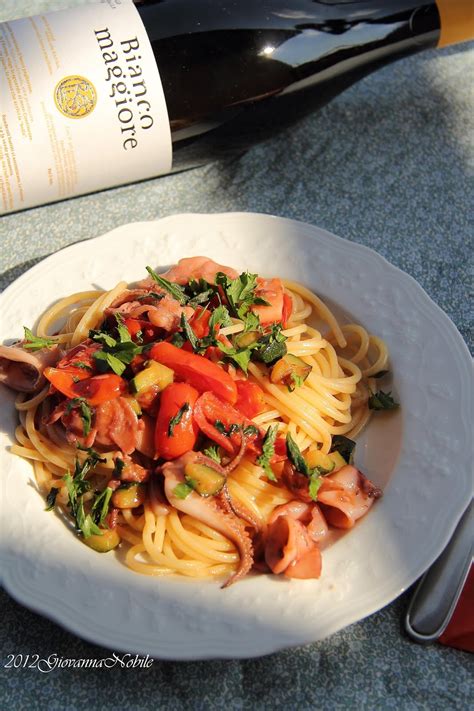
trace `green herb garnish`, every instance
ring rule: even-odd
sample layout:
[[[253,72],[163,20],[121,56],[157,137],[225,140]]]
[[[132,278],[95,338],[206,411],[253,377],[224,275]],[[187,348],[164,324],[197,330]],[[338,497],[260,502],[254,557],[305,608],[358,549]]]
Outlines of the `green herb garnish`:
[[[186,412],[190,410],[190,406],[188,402],[185,402],[180,408],[176,414],[170,419],[168,427],[168,438],[173,436],[174,429],[181,421],[183,416]]]
[[[399,407],[399,403],[396,402],[391,395],[391,392],[386,393],[380,390],[375,393],[371,392],[368,402],[369,409],[378,411],[387,410],[391,410],[395,409]]]
[[[91,514],[86,515],[84,510],[83,495],[90,490],[90,482],[86,480],[87,474],[96,467],[99,462],[106,462],[93,450],[89,449],[90,454],[82,464],[76,459],[74,475],[67,472],[63,478],[65,482],[69,497],[68,505],[75,523],[76,532],[83,535],[86,538],[93,534],[100,535],[102,534]]]
[[[275,446],[274,448],[278,430],[278,425],[274,425],[273,427],[268,427],[267,431],[263,440],[262,447],[262,454],[257,458],[256,463],[263,468],[268,479],[272,481],[277,481],[277,480],[269,462],[275,453]]]
[[[64,413],[68,414],[74,409],[79,409],[81,418],[83,423],[83,435],[86,436],[90,433],[91,427],[92,415],[92,411],[90,407],[84,398],[78,398],[80,397],[69,400]]]
[[[323,477],[319,475],[311,475],[308,487],[309,494],[312,500],[315,501],[317,500],[317,495],[320,487],[323,481]]]
[[[209,346],[222,345],[216,338],[216,333],[221,326],[232,325],[227,308],[221,305],[212,312],[209,321],[209,335],[199,339],[195,334],[191,326],[184,313],[181,316],[180,325],[183,337],[190,342],[194,352],[200,353],[204,353]]]
[[[180,332],[175,332],[177,333],[174,333],[171,339],[171,343],[177,347],[180,348],[183,346],[186,341],[186,340]]]
[[[177,498],[181,499],[185,499],[193,491],[193,487],[192,487],[188,484],[184,483],[180,483],[174,488],[173,493]]]
[[[338,452],[348,464],[352,463],[354,455],[354,451],[356,444],[354,441],[342,435],[333,435],[332,442],[330,452]]]
[[[215,279],[215,283],[220,286],[223,290],[228,302],[231,315],[244,320],[252,305],[269,305],[267,301],[256,295],[257,279],[257,274],[252,274],[248,272],[243,273],[235,279],[230,279],[227,275],[222,272],[218,272]]]
[[[297,388],[301,387],[303,384],[305,379],[301,376],[293,372],[290,375],[291,380],[291,384],[288,385],[288,389],[291,393],[292,392]]]
[[[227,437],[229,437],[237,433],[240,429],[240,425],[233,423],[227,429],[223,422],[218,419],[216,419],[214,423],[215,428],[222,434]]]
[[[203,454],[219,464],[221,464],[221,457],[218,451],[218,449],[217,445],[212,445],[207,448],[203,450]]]
[[[45,511],[49,511],[53,509],[54,509],[57,496],[60,490],[59,488],[53,487],[52,487],[49,492],[46,498],[46,506]]]
[[[200,349],[200,341],[196,336],[184,313],[182,313],[181,318],[180,325],[182,330],[185,337],[190,343],[192,347],[195,352]]]
[[[45,348],[50,348],[57,345],[57,340],[50,338],[45,338],[34,336],[31,330],[24,326],[24,341],[22,345],[24,349],[27,349],[32,351],[39,350]]]
[[[230,326],[232,323],[228,310],[225,306],[220,305],[214,309],[209,320],[209,327],[210,335],[215,335],[215,332],[222,327]]]
[[[73,361],[70,365],[84,370],[90,371],[94,370],[89,365],[82,361]]]
[[[267,365],[271,365],[287,354],[286,339],[282,332],[281,324],[272,325],[271,331],[260,338],[257,342],[253,352],[254,357]]]
[[[180,305],[184,305],[188,302],[188,298],[184,292],[184,288],[175,283],[170,282],[165,278],[157,275],[151,267],[147,266],[146,269],[152,278],[157,284],[171,295],[174,299],[180,303]]]
[[[114,469],[112,474],[112,478],[117,479],[121,479],[121,475],[124,468],[125,464],[124,460],[119,457],[118,456],[115,460],[115,462]]]
[[[286,440],[286,445],[288,458],[293,465],[297,471],[303,474],[309,478],[311,471],[306,462],[298,446],[292,437],[290,433],[287,433]]]
[[[100,372],[104,372],[111,370],[118,375],[122,375],[127,365],[131,363],[135,356],[142,353],[143,347],[133,342],[127,328],[123,325],[123,321],[120,315],[116,313],[118,339],[105,332],[94,330],[89,331],[89,337],[102,345],[102,349],[94,352],[93,357]]]
[[[288,458],[293,465],[297,472],[307,477],[309,481],[308,486],[309,494],[312,500],[316,501],[319,488],[321,486],[323,476],[331,472],[333,468],[329,470],[319,466],[313,467],[309,467],[300,450],[289,432],[286,437],[286,445]]]
[[[230,360],[246,374],[248,370],[248,366],[252,355],[250,347],[239,349],[233,347],[229,347],[223,344],[220,340],[216,343],[218,347],[226,357]]]
[[[106,517],[108,513],[109,504],[113,491],[110,487],[106,487],[99,495],[97,495],[92,505],[91,512],[92,517],[95,523],[99,526],[103,524]]]

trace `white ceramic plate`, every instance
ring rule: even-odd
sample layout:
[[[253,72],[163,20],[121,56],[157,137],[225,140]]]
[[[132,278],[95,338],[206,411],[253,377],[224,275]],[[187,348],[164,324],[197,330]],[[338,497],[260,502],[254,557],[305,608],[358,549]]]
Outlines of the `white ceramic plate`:
[[[471,495],[471,444],[469,435],[471,380],[471,362],[468,350],[453,324],[412,279],[366,248],[344,240],[308,224],[258,214],[186,215],[145,223],[127,224],[93,241],[75,244],[42,261],[8,288],[0,298],[0,340],[22,335],[21,325],[32,325],[48,304],[67,293],[97,286],[108,289],[123,278],[130,281],[143,277],[145,265],[165,266],[184,256],[205,254],[224,264],[301,281],[387,341],[391,353],[393,387],[402,405],[398,413],[377,415],[358,444],[356,462],[384,491],[384,496],[360,523],[323,553],[323,576],[318,580],[290,581],[270,576],[251,576],[223,591],[216,582],[144,577],[127,570],[113,554],[101,556],[81,544],[54,514],[46,514],[29,463],[8,453],[15,425],[12,394],[3,390],[1,413],[1,565],[6,589],[20,602],[48,616],[84,638],[104,646],[166,659],[243,658],[266,654],[290,646],[316,641],[381,608],[400,594],[434,561],[449,539]]]

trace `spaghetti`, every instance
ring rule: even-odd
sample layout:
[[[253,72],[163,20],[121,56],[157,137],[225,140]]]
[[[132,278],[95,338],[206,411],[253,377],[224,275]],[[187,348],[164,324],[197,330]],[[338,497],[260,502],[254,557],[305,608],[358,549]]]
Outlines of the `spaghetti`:
[[[50,504],[74,519],[77,532],[91,547],[104,552],[120,544],[126,548],[125,563],[136,572],[154,576],[177,574],[198,578],[226,576],[229,584],[253,567],[293,577],[318,577],[321,567],[321,547],[329,526],[349,528],[381,492],[349,463],[348,449],[371,417],[370,399],[376,388],[375,376],[387,369],[388,353],[384,342],[357,324],[341,324],[320,298],[298,283],[241,274],[204,258],[184,259],[162,276],[155,273],[132,289],[123,281],[110,291],[83,291],[59,300],[40,317],[36,334],[13,348],[34,359],[57,350],[55,365],[39,366],[40,380],[29,393],[25,385],[16,400],[19,422],[11,452],[32,461],[38,486]],[[5,346],[0,351],[0,363],[8,363],[10,354]]]

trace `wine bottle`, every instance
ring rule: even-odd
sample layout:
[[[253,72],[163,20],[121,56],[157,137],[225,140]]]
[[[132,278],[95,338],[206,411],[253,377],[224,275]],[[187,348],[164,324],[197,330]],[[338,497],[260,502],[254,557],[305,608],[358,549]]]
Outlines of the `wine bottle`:
[[[474,37],[472,0],[269,0],[103,0],[99,3],[0,24],[0,212],[5,213],[194,166],[243,150],[320,107],[357,80],[389,62],[417,52]]]

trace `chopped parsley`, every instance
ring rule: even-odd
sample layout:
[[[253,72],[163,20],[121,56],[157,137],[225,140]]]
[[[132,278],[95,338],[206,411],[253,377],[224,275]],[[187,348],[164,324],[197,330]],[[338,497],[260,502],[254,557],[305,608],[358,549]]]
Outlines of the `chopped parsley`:
[[[322,476],[317,476],[311,475],[308,487],[309,494],[312,500],[316,502],[318,492],[323,480]]]
[[[165,278],[157,275],[151,267],[147,266],[146,269],[154,281],[162,288],[166,291],[177,301],[183,306],[188,302],[188,298],[184,292],[184,288],[175,283],[169,281]]]
[[[281,324],[272,325],[271,331],[263,336],[258,340],[254,349],[255,357],[267,365],[271,365],[287,354],[286,339],[282,332]]]
[[[173,493],[177,498],[182,499],[186,499],[189,494],[192,493],[193,489],[189,484],[184,483],[180,483],[174,488]]]
[[[299,375],[294,372],[290,373],[291,383],[287,386],[289,391],[292,392],[297,388],[301,387],[303,385],[304,381],[305,380],[303,376]]]
[[[232,323],[228,310],[225,306],[220,305],[214,309],[209,320],[209,327],[210,335],[215,335],[215,332],[222,327],[230,326]]]
[[[298,446],[292,437],[290,433],[288,433],[286,439],[287,452],[288,458],[293,465],[297,472],[307,477],[309,481],[308,486],[309,495],[313,501],[317,501],[317,494],[322,482],[323,476],[331,471],[319,466],[309,467]]]
[[[203,450],[203,454],[206,456],[219,464],[221,464],[221,457],[218,451],[218,449],[217,445],[212,445],[207,448]]]
[[[99,526],[103,524],[108,513],[109,504],[113,491],[110,487],[106,487],[101,493],[97,495],[93,503],[91,510],[91,515],[95,523]]]
[[[177,347],[180,348],[183,346],[186,341],[186,340],[180,332],[175,332],[172,337],[171,339],[171,343]]]
[[[222,434],[227,437],[231,437],[234,434],[238,433],[240,429],[240,425],[233,423],[227,429],[223,422],[217,419],[214,423],[215,428]]]
[[[378,411],[387,410],[391,410],[395,409],[399,407],[399,403],[396,402],[391,395],[391,392],[386,393],[380,390],[375,393],[371,392],[368,402],[369,409]]]
[[[72,361],[71,366],[79,368],[84,370],[91,371],[93,370],[91,366],[82,361]]]
[[[102,345],[102,349],[94,352],[93,357],[100,372],[104,372],[111,370],[118,375],[122,375],[128,364],[130,364],[134,357],[142,352],[143,348],[132,341],[129,331],[123,324],[122,318],[116,313],[118,339],[105,332],[94,330],[89,331],[89,337]]]
[[[24,330],[24,340],[22,345],[24,349],[27,349],[32,351],[39,350],[46,348],[50,348],[58,344],[56,339],[39,337],[35,336],[29,328],[23,326]]]
[[[229,360],[230,360],[246,374],[247,374],[248,366],[252,355],[250,347],[243,348],[239,349],[232,347],[227,346],[218,340],[217,345],[218,347]]]
[[[260,327],[260,320],[257,314],[253,313],[252,311],[248,311],[243,318],[244,326],[244,332],[257,331]]]
[[[286,437],[286,445],[288,458],[298,472],[308,477],[310,476],[310,469],[307,464],[298,446],[289,432]]]
[[[270,464],[271,459],[275,453],[275,445],[278,429],[278,425],[274,425],[273,427],[268,427],[267,431],[263,440],[262,447],[262,454],[257,458],[256,463],[263,468],[268,479],[275,482],[277,480]]]
[[[231,320],[227,308],[221,305],[212,311],[209,321],[209,335],[199,339],[195,334],[191,326],[184,313],[182,313],[180,322],[181,332],[180,337],[190,342],[194,352],[203,354],[209,346],[221,346],[221,342],[217,340],[216,335],[220,327],[231,325]]]
[[[214,296],[218,294],[216,286],[208,283],[205,279],[201,278],[199,280],[193,279],[190,279],[186,288],[186,292],[190,295],[188,305],[194,308],[199,305],[209,303]]]
[[[182,313],[181,318],[180,325],[183,332],[184,336],[190,343],[192,347],[195,352],[201,349],[200,341],[195,334],[184,313]]]
[[[45,511],[49,511],[53,509],[54,509],[57,496],[60,490],[59,488],[53,487],[52,487],[49,492],[46,498],[46,507]]]
[[[76,459],[74,474],[67,472],[63,478],[65,482],[68,493],[68,505],[72,516],[75,521],[76,532],[82,535],[86,538],[93,534],[97,535],[101,535],[101,531],[97,525],[101,521],[102,509],[94,511],[94,503],[92,506],[92,513],[85,515],[83,495],[90,490],[90,482],[86,480],[87,474],[96,467],[99,462],[105,462],[94,450],[88,449],[89,455],[82,464]]]
[[[124,468],[125,464],[124,460],[122,458],[118,457],[115,460],[115,462],[114,469],[112,474],[112,478],[117,479],[121,479],[122,472]]]
[[[174,428],[181,422],[183,416],[186,412],[190,410],[190,406],[188,402],[185,402],[180,408],[176,414],[170,419],[168,427],[168,437],[172,437],[174,432]]]
[[[78,398],[80,397],[69,400],[64,413],[68,414],[74,409],[79,409],[81,418],[83,423],[83,435],[86,436],[90,433],[91,428],[92,416],[92,411],[90,407],[84,398]]]
[[[221,287],[227,299],[231,315],[243,320],[245,319],[252,305],[270,305],[263,298],[256,296],[257,279],[257,275],[245,272],[235,279],[230,279],[227,275],[222,272],[218,272],[215,279],[215,283]]]
[[[333,435],[332,442],[330,452],[338,452],[348,464],[352,463],[354,455],[354,451],[356,444],[354,441],[342,435]]]

